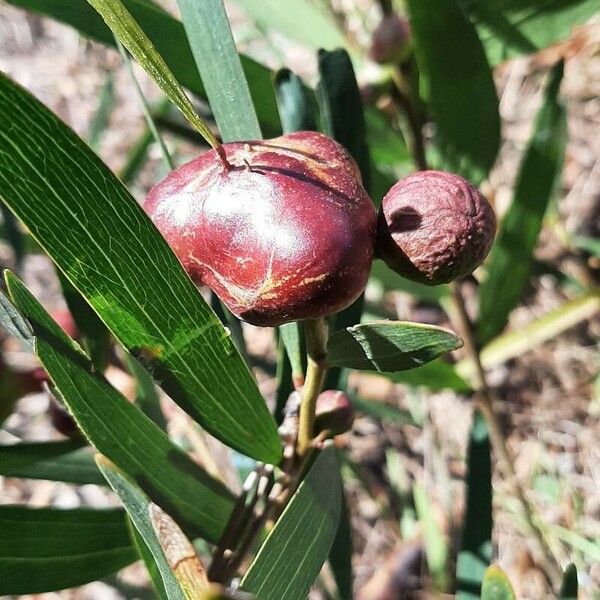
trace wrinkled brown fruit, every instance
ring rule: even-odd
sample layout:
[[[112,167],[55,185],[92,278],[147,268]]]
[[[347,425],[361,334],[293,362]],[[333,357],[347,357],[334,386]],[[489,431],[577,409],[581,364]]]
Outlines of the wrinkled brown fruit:
[[[404,277],[426,284],[435,285],[448,282],[472,273],[486,257],[491,247],[495,236],[496,222],[494,211],[483,195],[465,179],[455,174],[430,170],[415,173],[397,182],[383,199],[378,218],[377,252],[389,267]]]
[[[353,406],[351,401],[347,394],[338,390],[325,390],[318,395],[315,414],[315,432],[318,433],[325,431],[329,431],[332,436],[338,435],[348,431],[352,428],[355,415]]]
[[[151,190],[144,204],[145,209],[195,282],[209,286],[235,315],[255,325],[274,326],[290,321],[325,316],[347,308],[360,294],[366,285],[372,261],[376,220],[373,204],[361,184],[358,168],[346,151],[329,137],[313,132],[297,132],[266,141],[231,143],[223,146],[231,168],[225,168],[214,149],[175,170]]]

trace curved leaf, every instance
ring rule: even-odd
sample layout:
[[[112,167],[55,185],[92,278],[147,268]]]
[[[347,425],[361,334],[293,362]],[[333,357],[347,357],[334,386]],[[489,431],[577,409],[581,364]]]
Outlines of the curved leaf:
[[[365,370],[373,370],[392,372],[406,370],[421,366],[444,354],[462,346],[462,340],[453,332],[439,327],[410,322],[388,321],[375,322],[360,324],[334,333],[328,342],[328,361],[333,365]]]
[[[0,505],[0,594],[10,595],[39,593],[69,588],[102,578],[137,560],[137,554],[131,543],[125,519],[125,513],[120,509],[98,510],[83,508],[68,510],[49,508],[28,508],[20,506]]]
[[[282,69],[275,74],[275,86],[279,111],[282,123],[284,133],[305,130],[316,130],[316,124],[313,106],[313,98],[298,76],[289,69]]]
[[[70,281],[86,299],[127,350],[142,360],[168,394],[184,409],[219,439],[246,454],[267,462],[277,462],[282,451],[275,425],[252,377],[222,325],[203,299],[160,234],[128,191],[88,147],[67,127],[38,101],[4,76],[0,76],[0,112],[6,116],[0,123],[0,197],[23,222]]]

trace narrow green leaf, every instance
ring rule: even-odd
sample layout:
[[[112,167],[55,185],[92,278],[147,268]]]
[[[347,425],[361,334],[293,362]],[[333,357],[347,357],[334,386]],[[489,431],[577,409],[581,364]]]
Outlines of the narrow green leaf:
[[[159,569],[153,556],[144,540],[129,518],[128,523],[130,533],[133,543],[142,559],[150,577],[154,591],[158,600],[169,600],[164,585]]]
[[[463,526],[462,540],[456,565],[457,598],[461,600],[479,600],[484,574],[492,559],[492,481],[490,445],[486,423],[480,412],[475,411],[470,436],[468,458],[466,488],[466,508]]]
[[[352,600],[354,596],[353,593],[353,579],[352,556],[353,552],[352,533],[349,510],[345,495],[342,490],[339,522],[334,540],[329,553],[328,558],[336,584],[338,592],[339,600]]]
[[[587,319],[594,317],[600,310],[600,290],[595,290],[563,303],[563,305],[516,331],[508,331],[496,337],[481,350],[481,361],[484,368],[489,369],[493,368],[519,356],[554,338],[568,329]],[[457,372],[468,378],[473,377],[475,368],[471,361],[464,359],[456,365]]]
[[[175,169],[175,165],[167,147],[157,127],[148,102],[132,66],[132,61],[127,51],[119,39],[116,38],[117,48],[128,73],[131,84],[132,84],[142,109],[146,125],[160,150],[164,166],[168,171]]]
[[[166,435],[112,386],[93,366],[87,357],[51,318],[19,280],[9,273],[6,279],[13,301],[30,322],[35,332],[35,350],[55,386],[56,391],[92,444],[100,451],[123,469],[148,493],[151,498],[166,509],[189,531],[214,542],[218,539],[228,519],[233,503],[232,496],[220,482],[214,480],[183,452],[173,445]]]
[[[106,76],[103,86],[100,90],[98,104],[89,128],[88,139],[90,145],[93,149],[97,150],[104,132],[108,127],[110,116],[115,106],[116,101],[114,87],[114,74],[111,70]]]
[[[257,459],[276,464],[282,451],[274,423],[250,373],[218,319],[204,301],[168,246],[135,200],[112,173],[75,134],[34,98],[4,76],[0,76],[0,112],[7,116],[0,123],[0,197],[25,224],[66,276],[86,299],[125,348],[142,360],[165,391],[184,409],[220,440]]]
[[[574,27],[584,22],[598,12],[597,0],[506,0],[502,2],[495,0],[461,0],[461,5],[475,22],[489,61],[493,65],[520,55],[534,53],[568,37]]]
[[[153,380],[147,370],[131,355],[125,355],[125,362],[130,373],[134,377],[136,384],[136,402],[142,411],[147,416],[162,430],[166,432],[166,422],[160,406],[160,398]]]
[[[129,184],[134,180],[147,158],[149,148],[155,140],[154,136],[147,124],[142,133],[132,145],[127,155],[126,161],[119,173],[119,177],[124,184]],[[164,98],[152,111],[152,118],[156,121],[167,115],[172,105],[168,99]]]
[[[131,544],[123,510],[95,510],[84,508],[65,510],[50,508],[33,509],[20,506],[5,505],[0,508],[0,595],[34,594],[74,587],[102,578],[133,562],[138,556]]]
[[[253,0],[233,0],[263,29],[269,31],[275,31],[314,50],[322,48],[332,50],[337,47],[346,45],[345,37],[331,17],[314,2],[307,0],[261,0],[257,2]]]
[[[306,367],[306,355],[303,329],[300,323],[296,322],[292,322],[279,327],[279,332],[291,365],[292,377],[293,381],[296,381],[298,385],[302,385],[304,381],[304,375]]]
[[[242,581],[241,588],[256,595],[259,600],[306,600],[310,588],[318,574],[329,551],[338,527],[341,499],[341,484],[338,461],[333,447],[329,447],[320,454],[265,541]]]
[[[94,364],[102,372],[108,364],[111,341],[110,333],[106,326],[100,319],[97,314],[61,271],[57,270],[59,280],[65,301],[81,336],[83,346]]]
[[[282,423],[285,415],[285,409],[289,396],[294,390],[292,379],[292,369],[289,358],[282,339],[279,337],[277,344],[277,352],[276,371],[275,375],[277,384],[274,413],[275,422],[279,425]]]
[[[185,28],[198,70],[203,80],[209,102],[224,142],[262,139],[262,134],[246,78],[238,55],[222,0],[204,0],[200,2],[193,0],[178,0]]]
[[[495,161],[500,146],[500,119],[498,109],[498,99],[491,71],[482,45],[474,28],[455,0],[408,0],[414,43],[414,48],[421,80],[426,90],[425,96],[429,103],[437,129],[438,145],[444,156],[445,166],[459,172],[477,184],[486,176]]]
[[[92,452],[83,441],[73,440],[66,440],[53,442],[21,443],[10,445],[0,446],[0,476],[58,481],[81,485],[90,484],[105,485],[104,480],[95,465]]]
[[[416,512],[419,520],[422,524],[425,550],[428,568],[433,580],[436,590],[441,592],[448,591],[449,584],[447,571],[449,550],[448,543],[436,520],[434,512],[426,492],[424,488],[419,484],[415,484],[413,488],[413,495]]]
[[[578,596],[578,583],[577,570],[574,564],[569,564],[565,570],[559,594],[558,600],[577,600]]]
[[[299,77],[290,70],[286,68],[277,72],[275,76],[275,85],[278,107],[284,133],[307,130],[316,130],[316,124],[313,105],[313,99]]]
[[[512,586],[504,573],[499,567],[492,565],[485,572],[482,587],[481,600],[516,600]]]
[[[362,177],[364,187],[369,190],[370,161],[368,147],[366,143],[366,126],[360,93],[350,58],[347,52],[341,48],[330,52],[321,50],[318,55],[318,63],[320,79],[316,91],[316,95],[321,115],[322,127],[325,133],[343,145],[352,155],[359,167]]]
[[[33,333],[28,323],[23,319],[21,315],[4,293],[0,289],[0,327],[8,334],[19,339],[24,344],[31,349],[33,348]]]
[[[216,138],[202,118],[198,115],[189,99],[167,64],[147,36],[134,19],[121,0],[87,0],[96,10],[100,14],[116,37],[129,51],[170,100],[178,107],[186,118],[213,148],[218,144]]]
[[[166,595],[169,600],[187,600],[189,597],[177,575],[177,568],[181,569],[191,562],[199,561],[192,545],[175,523],[155,504],[151,502],[138,486],[120,470],[102,456],[96,458],[98,467],[110,485],[120,498],[133,524],[145,543],[153,558],[160,574]]]
[[[451,331],[439,327],[416,323],[393,321],[382,321],[362,324],[334,332],[328,343],[329,362],[333,365],[365,370],[373,370],[392,372],[406,370],[420,366],[446,353],[461,347],[463,341]]]
[[[544,102],[537,116],[532,135],[518,174],[512,203],[500,226],[500,230],[489,260],[488,275],[480,289],[480,307],[479,342],[484,344],[500,333],[506,324],[510,313],[520,299],[529,277],[533,254],[542,225],[544,214],[561,173],[564,156],[566,133],[566,122],[565,109],[557,98],[563,73],[563,65],[560,61],[553,69],[546,89]]]

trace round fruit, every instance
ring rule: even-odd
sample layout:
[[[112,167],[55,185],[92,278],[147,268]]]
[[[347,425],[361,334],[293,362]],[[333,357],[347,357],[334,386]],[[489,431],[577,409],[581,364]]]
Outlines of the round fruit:
[[[360,294],[366,285],[372,261],[376,220],[373,204],[361,184],[358,168],[346,151],[330,138],[316,132],[298,132],[270,140],[223,144],[228,165],[212,150],[172,172],[150,191],[143,206],[194,281],[209,286],[235,315],[255,325],[274,326],[290,321],[325,316],[347,308]]]
[[[475,187],[462,177],[450,173],[430,170],[417,172],[397,182],[384,197],[378,217],[377,252],[387,265],[402,276],[425,284],[436,285],[466,276],[475,270],[487,256],[494,239],[496,224],[494,211],[486,199]]]
[[[337,390],[325,390],[318,395],[315,416],[315,432],[329,431],[332,436],[338,435],[350,430],[354,420],[354,408],[348,395],[341,391]]]
[[[394,13],[383,17],[379,24],[373,33],[370,51],[370,56],[372,60],[380,64],[389,63],[397,63],[402,61],[408,56],[411,46],[411,31],[409,23],[406,19]]]

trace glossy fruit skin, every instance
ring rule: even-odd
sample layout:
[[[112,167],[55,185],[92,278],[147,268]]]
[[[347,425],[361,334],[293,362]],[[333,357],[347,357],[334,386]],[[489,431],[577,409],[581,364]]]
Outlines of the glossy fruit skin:
[[[430,285],[445,283],[472,273],[487,256],[494,240],[496,225],[494,210],[484,196],[467,180],[455,174],[439,171],[430,170],[417,172],[397,182],[384,197],[379,212],[376,252],[389,267],[406,278]]]
[[[355,415],[354,409],[351,401],[347,394],[338,390],[325,390],[318,395],[315,414],[315,432],[318,433],[325,431],[329,431],[332,436],[339,435],[348,431],[352,428]]]
[[[362,186],[357,166],[345,150],[330,138],[316,132],[297,132],[266,141],[231,143],[223,146],[231,168],[226,168],[213,149],[175,170],[151,190],[144,204],[144,208],[194,281],[209,286],[235,315],[255,325],[276,326],[290,321],[325,316],[346,308],[360,295],[366,284],[373,256],[376,216],[372,202]]]
[[[409,22],[403,17],[395,13],[384,16],[373,33],[369,53],[370,58],[374,61],[381,64],[402,62],[409,54],[411,49],[411,30]]]

